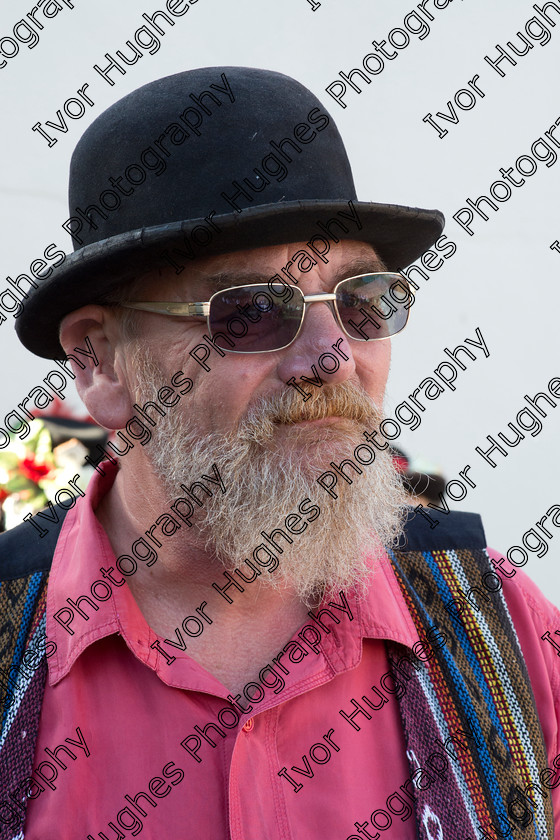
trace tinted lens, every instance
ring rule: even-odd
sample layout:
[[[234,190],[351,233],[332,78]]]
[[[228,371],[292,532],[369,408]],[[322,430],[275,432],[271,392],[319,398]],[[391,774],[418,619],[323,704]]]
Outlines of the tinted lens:
[[[397,333],[403,329],[408,319],[408,310],[414,299],[408,283],[402,275],[394,273],[376,273],[350,278],[339,283],[336,289],[336,304],[342,324],[350,337],[359,340],[372,340],[386,338]]]
[[[302,293],[297,287],[293,288],[293,298],[287,302],[271,291],[267,284],[256,284],[247,286],[234,287],[218,292],[210,298],[209,325],[212,338],[219,340],[220,336],[226,336],[234,346],[224,339],[219,345],[232,352],[259,352],[278,349],[288,345],[295,337],[301,324],[304,305]]]

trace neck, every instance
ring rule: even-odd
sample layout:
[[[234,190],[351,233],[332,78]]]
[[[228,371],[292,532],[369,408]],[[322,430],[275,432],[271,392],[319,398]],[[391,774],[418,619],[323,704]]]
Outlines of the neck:
[[[247,582],[235,575],[225,576],[224,567],[202,538],[194,523],[191,528],[185,523],[173,534],[172,518],[164,519],[170,511],[168,498],[158,478],[140,465],[131,463],[121,466],[113,485],[97,507],[96,515],[107,533],[116,556],[131,553],[131,546],[140,539],[136,546],[137,556],[146,556],[145,562],[138,560],[138,570],[126,581],[139,608],[150,627],[159,635],[175,641],[187,636],[182,627],[186,616],[195,616],[203,630],[198,637],[188,637],[188,653],[231,690],[237,690],[257,675],[259,671],[305,621],[309,607],[290,588],[274,589],[266,581],[267,571],[250,583],[251,571],[246,569]],[[167,523],[168,536],[161,535]],[[194,620],[188,626],[194,629],[198,626]],[[159,519],[158,528],[150,527]]]

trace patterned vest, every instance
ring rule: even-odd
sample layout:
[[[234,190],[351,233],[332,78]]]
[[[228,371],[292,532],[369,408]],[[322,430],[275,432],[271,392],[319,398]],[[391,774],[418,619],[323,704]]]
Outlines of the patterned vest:
[[[521,837],[525,840],[554,840],[551,798],[539,787],[539,771],[547,766],[546,749],[523,656],[501,589],[501,582],[489,564],[481,521],[476,514],[451,512],[433,529],[420,515],[409,520],[399,549],[389,554],[419,638],[427,640],[421,660],[398,643],[386,643],[394,677],[405,687],[399,701],[411,774],[409,785],[400,786],[414,799],[418,838],[425,840],[479,840],[483,838]],[[64,512],[59,510],[60,521],[43,540],[25,523],[0,537],[0,840],[22,840],[25,817],[25,780],[31,775],[47,670],[44,642],[46,593],[49,571]]]

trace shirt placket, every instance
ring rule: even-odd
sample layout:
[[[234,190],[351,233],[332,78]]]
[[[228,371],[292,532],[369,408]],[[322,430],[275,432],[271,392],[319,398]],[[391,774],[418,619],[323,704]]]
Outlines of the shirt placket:
[[[289,823],[285,797],[278,780],[277,772],[279,765],[277,746],[277,735],[281,713],[279,705],[255,715],[244,723],[238,734],[232,756],[229,781],[229,819],[231,840],[294,840]],[[252,766],[257,772],[247,772]]]

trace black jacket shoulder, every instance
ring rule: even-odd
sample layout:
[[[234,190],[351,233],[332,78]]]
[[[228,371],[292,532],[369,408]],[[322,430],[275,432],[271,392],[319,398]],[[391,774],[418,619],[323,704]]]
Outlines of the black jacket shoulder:
[[[405,525],[404,532],[397,546],[397,551],[427,551],[460,549],[462,548],[477,549],[485,548],[487,544],[480,514],[460,511],[451,511],[443,513],[429,509],[430,521],[423,515],[410,508],[409,517]]]
[[[55,548],[63,521],[67,511],[55,505],[54,509],[58,516],[58,522],[50,523],[40,526],[47,530],[47,534],[43,536],[27,521],[5,532],[0,534],[0,581],[17,579],[39,571],[48,571],[51,565]]]

